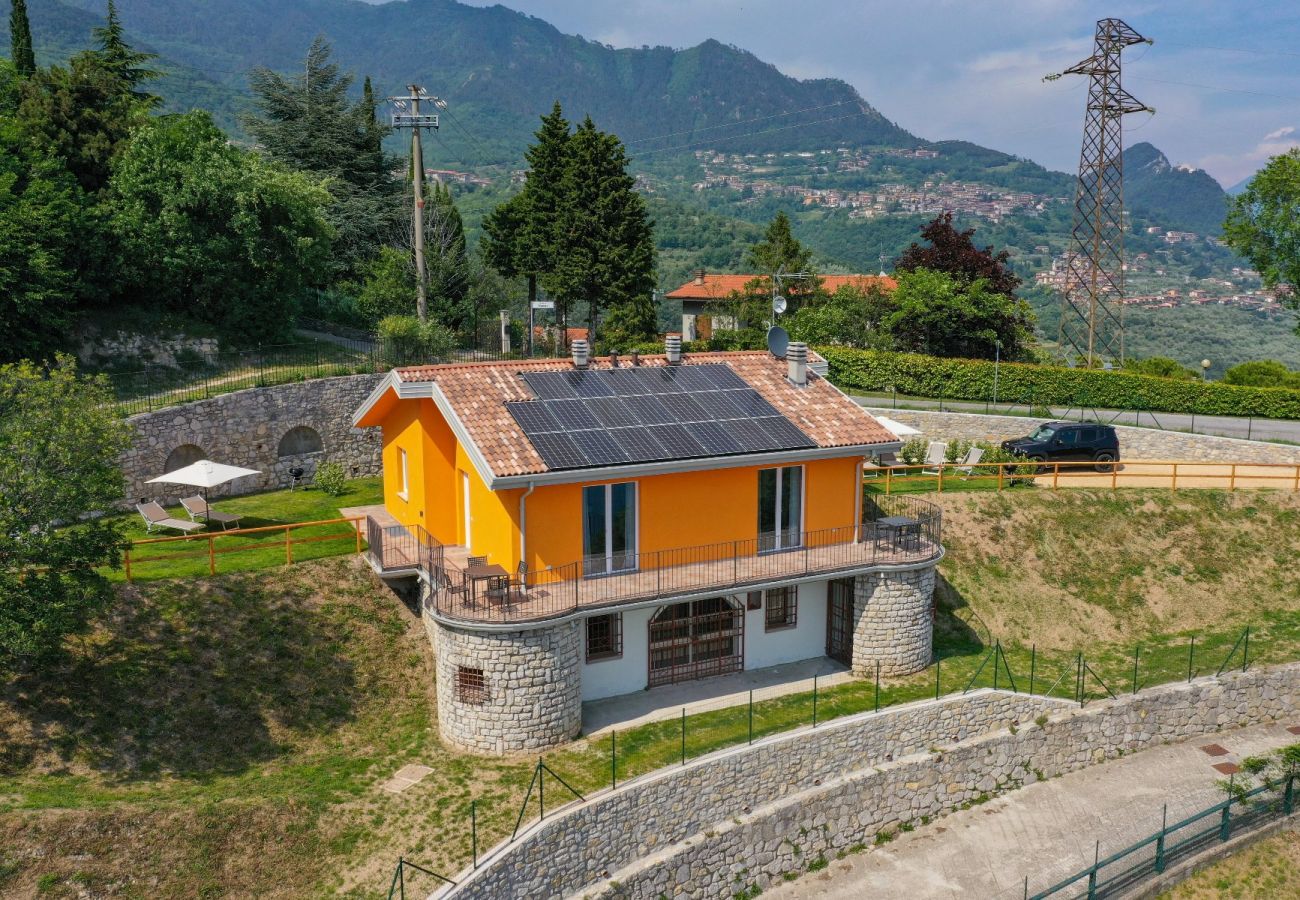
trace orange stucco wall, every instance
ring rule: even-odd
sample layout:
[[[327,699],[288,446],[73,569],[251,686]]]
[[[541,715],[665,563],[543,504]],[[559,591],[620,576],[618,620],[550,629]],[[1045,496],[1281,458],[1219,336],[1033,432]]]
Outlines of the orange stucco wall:
[[[520,559],[519,502],[526,489],[489,490],[432,400],[399,402],[383,421],[385,505],[402,524],[420,524],[443,543],[468,545],[472,554],[483,555],[513,571]],[[638,482],[638,551],[642,553],[754,539],[757,534],[758,466],[747,466],[628,479]],[[528,568],[566,565],[582,559],[582,484],[539,485],[527,499]],[[810,531],[853,525],[856,512],[857,456],[805,462],[804,529]],[[408,453],[410,493],[400,498],[399,447]],[[469,479],[469,541],[466,536],[464,478]]]

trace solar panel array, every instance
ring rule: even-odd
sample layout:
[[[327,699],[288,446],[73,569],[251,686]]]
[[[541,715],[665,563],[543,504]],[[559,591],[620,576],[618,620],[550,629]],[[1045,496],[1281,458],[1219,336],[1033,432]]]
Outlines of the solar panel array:
[[[817,445],[725,364],[692,365],[525,373],[522,377],[539,399],[507,402],[506,407],[550,470],[570,469],[808,448]]]

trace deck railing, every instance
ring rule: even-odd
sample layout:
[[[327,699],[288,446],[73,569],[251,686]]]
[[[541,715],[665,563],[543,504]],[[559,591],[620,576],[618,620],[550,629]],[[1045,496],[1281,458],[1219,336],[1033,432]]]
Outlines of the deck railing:
[[[941,552],[941,509],[927,500],[905,497],[866,497],[861,524],[800,532],[790,547],[774,548],[771,536],[631,554],[619,560],[621,567],[593,575],[591,560],[533,569],[493,581],[471,583],[460,580],[461,572],[447,568],[446,575],[456,590],[442,590],[444,579],[434,580],[433,607],[442,616],[473,621],[526,621],[558,617],[583,608],[594,609],[644,600],[684,598],[712,591],[733,591],[763,584],[885,565],[901,565],[935,559]]]

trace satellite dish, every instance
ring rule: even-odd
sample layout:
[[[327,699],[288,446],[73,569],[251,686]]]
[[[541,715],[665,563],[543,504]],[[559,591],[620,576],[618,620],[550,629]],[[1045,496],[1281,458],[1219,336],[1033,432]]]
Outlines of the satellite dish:
[[[785,312],[787,308],[787,300],[782,296],[778,295],[773,298],[772,304],[773,310],[775,314],[781,314]]]
[[[789,334],[785,329],[779,326],[774,326],[768,329],[767,338],[768,349],[775,358],[782,359],[786,357],[789,341]]]

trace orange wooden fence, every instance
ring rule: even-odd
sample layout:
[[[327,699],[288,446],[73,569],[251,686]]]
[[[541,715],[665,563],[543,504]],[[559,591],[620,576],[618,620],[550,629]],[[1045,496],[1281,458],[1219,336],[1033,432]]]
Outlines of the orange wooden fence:
[[[218,541],[250,535],[264,535],[274,532],[282,532],[286,565],[294,562],[293,548],[300,545],[330,541],[353,540],[356,554],[363,551],[363,538],[360,526],[366,517],[346,517],[333,519],[236,529],[198,534],[143,539],[132,541],[125,553],[124,563],[126,580],[133,581],[133,566],[149,562],[162,562],[207,557],[209,574],[215,575],[217,556],[253,550],[266,550],[282,543],[263,540],[242,542],[233,546],[217,546]],[[137,555],[137,548],[152,545],[170,545],[187,543],[206,544],[206,548],[193,551],[172,552],[150,556]],[[316,535],[295,538],[294,533],[302,529],[350,522],[353,534],[338,534]]]
[[[1300,491],[1300,463],[1206,462],[1146,460],[1134,460],[1104,465],[1086,461],[979,463],[972,465],[949,463],[937,466],[923,464],[893,467],[867,468],[864,483],[883,487],[885,494],[891,493],[896,486],[916,482],[931,482],[937,492],[943,492],[945,483],[958,488],[971,479],[996,480],[996,489],[1000,490],[1018,483],[1045,484],[1056,490],[1062,487],[1166,487],[1170,489],[1209,488],[1230,490],[1267,488]]]

